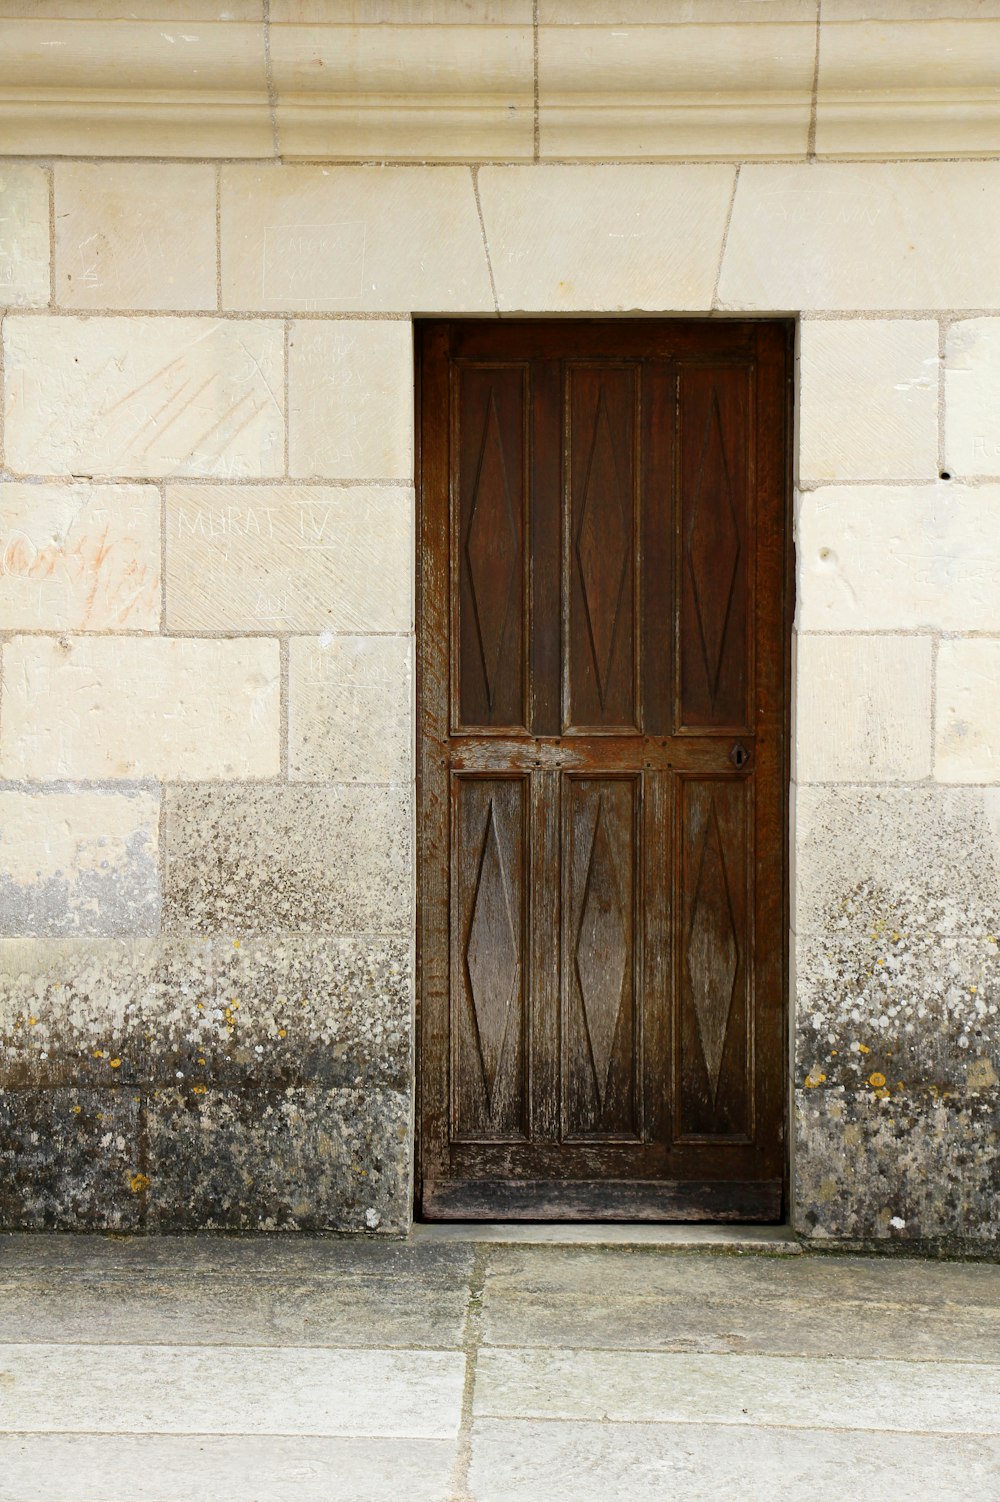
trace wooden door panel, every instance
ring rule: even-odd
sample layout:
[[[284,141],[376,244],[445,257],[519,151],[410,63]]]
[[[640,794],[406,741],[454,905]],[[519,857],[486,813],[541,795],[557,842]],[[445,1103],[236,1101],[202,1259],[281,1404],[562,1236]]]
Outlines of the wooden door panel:
[[[626,320],[623,324],[453,321],[420,328],[420,548],[418,562],[420,1191],[427,1216],[775,1219],[781,1213],[785,1176],[785,1063],[787,712],[790,611],[787,454],[791,337],[789,324]]]
[[[453,784],[455,846],[452,862],[455,884],[452,943],[453,1135],[456,1141],[518,1141],[527,1136],[529,1125],[525,1075],[526,1055],[526,1000],[529,976],[529,947],[527,926],[529,783],[525,776],[494,778],[458,776]]]
[[[678,862],[676,904],[681,926],[677,944],[678,973],[676,982],[678,1033],[676,1094],[676,1140],[718,1136],[751,1140],[749,1077],[752,1066],[748,1020],[748,989],[751,976],[752,928],[750,849],[753,779],[684,777],[678,779]]]
[[[568,368],[567,437],[570,482],[565,528],[563,597],[568,601],[566,731],[580,733],[607,728],[638,728],[636,699],[638,640],[635,615],[637,535],[635,481],[635,448],[638,371],[634,366],[573,365]]]
[[[640,1098],[642,1072],[637,997],[641,992],[641,853],[639,845],[640,778],[563,778],[563,820],[562,1049],[563,1137],[570,1141],[612,1137],[638,1139],[641,1135]]]
[[[523,365],[459,367],[456,372],[458,504],[451,565],[457,570],[457,710],[452,723],[463,728],[523,728],[528,722],[526,652],[528,636],[525,531],[525,462],[526,370]]]
[[[695,366],[680,369],[678,400],[679,536],[677,554],[680,607],[678,615],[678,730],[698,730],[723,726],[737,732],[747,730],[753,632],[749,629],[751,548],[749,494],[751,475],[747,444],[751,370],[743,365]]]

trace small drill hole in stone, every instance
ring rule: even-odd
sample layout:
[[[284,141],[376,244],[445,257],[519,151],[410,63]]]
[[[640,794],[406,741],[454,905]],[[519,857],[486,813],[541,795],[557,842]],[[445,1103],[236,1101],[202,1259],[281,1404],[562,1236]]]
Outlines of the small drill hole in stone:
[[[951,479],[951,473],[947,471],[941,471],[939,477],[943,481],[947,481]]]

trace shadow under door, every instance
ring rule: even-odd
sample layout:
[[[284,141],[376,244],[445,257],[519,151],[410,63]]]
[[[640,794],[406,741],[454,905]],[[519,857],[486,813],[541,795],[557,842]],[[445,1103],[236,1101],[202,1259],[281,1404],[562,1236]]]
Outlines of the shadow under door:
[[[418,559],[419,1211],[427,1218],[779,1220],[783,1211],[785,1168],[789,580],[788,459],[793,328],[786,322],[657,321],[571,322],[432,322],[418,325],[420,500]]]

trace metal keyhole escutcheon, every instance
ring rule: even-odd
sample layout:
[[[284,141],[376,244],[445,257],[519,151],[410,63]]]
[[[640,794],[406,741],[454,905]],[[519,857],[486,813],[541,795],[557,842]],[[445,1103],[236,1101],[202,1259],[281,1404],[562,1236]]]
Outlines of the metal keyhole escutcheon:
[[[735,743],[731,749],[729,759],[737,770],[742,769],[748,762],[750,758],[750,753],[741,743]]]

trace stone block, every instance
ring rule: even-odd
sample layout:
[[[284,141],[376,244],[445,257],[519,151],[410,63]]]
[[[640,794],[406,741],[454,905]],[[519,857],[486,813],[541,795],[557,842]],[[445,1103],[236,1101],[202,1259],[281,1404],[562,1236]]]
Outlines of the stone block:
[[[27,935],[152,933],[158,929],[160,908],[158,849],[159,797],[145,792],[126,794],[95,792],[28,792],[0,790],[0,934]]]
[[[272,24],[270,53],[277,98],[276,118],[283,156],[318,158],[448,160],[532,158],[533,151],[533,39],[530,18],[519,26],[477,25],[478,17],[464,8],[447,15],[448,24],[425,25],[426,15],[387,14],[377,23],[351,24],[338,7],[338,25],[331,26],[329,9],[320,19],[324,24]],[[436,108],[436,95],[446,99]]]
[[[57,162],[55,167],[56,301],[67,308],[170,310],[214,309],[216,305],[216,202],[215,169],[208,165],[182,164]]]
[[[338,19],[344,25],[379,25],[390,22],[412,25],[442,26],[454,23],[456,15],[454,0],[338,0]],[[532,25],[533,0],[463,0],[460,16],[470,24],[490,26]],[[330,17],[329,0],[272,0],[270,15],[272,25],[293,22],[328,22]]]
[[[1000,1047],[997,1040],[997,1018],[1000,1013],[1000,956],[996,934],[976,939],[903,928],[864,927],[864,913],[876,904],[859,893],[850,907],[851,927],[796,935],[796,1081],[805,1088],[873,1089],[884,1099],[908,1089],[930,1086],[952,1092],[1000,1082]]]
[[[237,787],[178,787],[166,790],[166,831],[167,861],[164,926],[173,932],[277,935],[285,931],[382,934],[410,932],[413,922],[411,799],[407,790],[399,787],[260,785]]]
[[[412,1073],[411,1043],[413,982],[409,937],[289,936],[242,940],[216,939],[209,945],[212,999],[198,1002],[204,991],[192,984],[172,1000],[165,994],[141,1001],[144,1024],[155,1040],[157,1076],[166,1085],[183,1076],[188,1088],[204,1084],[231,1089],[322,1087],[408,1089]]]
[[[961,320],[949,328],[946,338],[945,389],[945,464],[949,471],[960,476],[1000,476],[1000,317]]]
[[[139,1098],[131,1088],[94,1089],[85,1087],[48,1090],[0,1090],[0,1223],[4,1228],[39,1231],[136,1230],[146,1180],[140,1167]]]
[[[8,109],[3,140],[6,152],[28,155],[75,157],[266,156],[275,150],[269,110],[265,38],[260,3],[251,14],[244,0],[233,6],[196,10],[191,0],[176,5],[169,0],[132,4],[45,6],[4,3],[0,52],[0,87],[11,102],[23,100],[22,108]],[[72,25],[72,44],[53,48],[50,28],[61,23]]]
[[[204,1096],[180,1088],[155,1092],[149,1106],[149,1224],[155,1230],[277,1230],[404,1231],[411,1220],[411,1104],[409,1094],[385,1089],[355,1090],[208,1091]]]
[[[1000,631],[1000,593],[995,585],[1000,573],[1000,486],[969,487],[944,482],[923,487],[826,487],[799,497],[797,536],[797,623],[800,631],[942,630],[947,631]]]
[[[300,322],[293,325],[289,338],[289,465],[292,476],[337,479],[413,479],[413,438],[414,418],[412,325],[406,320],[339,320],[332,322]]]
[[[819,1240],[838,1238],[906,1241],[947,1239],[954,1247],[965,1243],[986,1252],[1000,1234],[1000,1090],[994,1088],[966,1093],[907,1092],[885,1099],[873,1090],[801,1089],[795,1092],[796,1135],[794,1224],[799,1233]]]
[[[1000,231],[1000,163],[969,161],[961,162],[747,164],[740,174],[719,282],[718,307],[772,312],[814,309],[837,311],[994,307],[999,300],[990,257]]]
[[[223,306],[230,309],[339,312],[493,311],[493,301],[471,174],[462,167],[292,166],[269,167],[229,166],[222,168],[222,264]]]
[[[921,779],[931,772],[931,716],[932,642],[928,637],[801,636],[797,640],[797,699],[795,715],[795,775],[799,782],[870,782]]]
[[[804,154],[807,148],[815,53],[815,17],[800,16],[798,23],[780,24],[755,5],[752,25],[731,24],[720,30],[715,14],[694,15],[684,7],[676,25],[661,5],[658,16],[646,9],[639,25],[624,24],[619,9],[588,15],[586,6],[572,18],[579,24],[541,25],[538,34],[539,118],[542,156],[594,159],[661,157],[754,157]]]
[[[36,779],[147,778],[169,779],[275,777],[279,769],[279,650],[277,641],[102,637],[14,637],[2,647],[5,682],[0,747],[0,777]]]
[[[601,166],[485,167],[478,176],[483,216],[500,311],[551,311],[706,310],[710,305],[733,183],[733,167],[723,165],[683,166]]]
[[[996,691],[1000,682],[1000,639],[974,638],[943,640],[938,652],[934,775],[941,782],[1000,783],[1000,697]]]
[[[352,782],[407,782],[413,775],[411,640],[405,636],[328,636],[293,640],[290,644],[289,677],[289,773],[292,780]]]
[[[911,943],[938,945],[941,953],[961,939],[980,945],[1000,936],[1000,797],[993,790],[943,787],[929,783],[918,787],[797,787],[795,799],[796,841],[796,905],[793,925],[798,935],[811,934],[847,942],[856,936],[862,958],[870,939],[888,940],[898,931]]]
[[[962,14],[962,5],[906,0],[892,16],[885,5],[866,7],[868,15],[847,18],[822,12],[816,109],[816,154],[869,157],[995,155],[1000,144],[1000,112],[986,103],[994,78],[993,62],[1000,39],[996,11],[991,20],[982,7]]]
[[[166,598],[168,627],[176,630],[283,631],[408,631],[412,627],[413,495],[407,487],[241,487],[170,487],[167,492]]]
[[[49,304],[50,290],[49,178],[45,169],[34,165],[16,165],[5,162],[0,165],[0,306],[39,307]]]
[[[802,485],[857,479],[931,479],[937,476],[938,399],[938,326],[935,320],[806,320],[800,329],[799,480]]]
[[[160,938],[123,941],[92,939],[0,939],[0,1084],[13,1088],[136,1083],[204,1092],[206,1088],[371,1087],[408,1088],[412,1075],[413,980],[409,936],[295,936],[255,940]]]
[[[143,486],[44,485],[9,482],[0,487],[0,629],[102,631],[119,629],[156,631],[160,620],[160,503],[155,489]]]
[[[284,467],[283,334],[280,324],[189,318],[86,318],[25,316],[6,320],[4,327],[6,394],[5,436],[7,464],[18,474],[135,478],[188,475],[225,479],[279,476]]]
[[[753,16],[748,16],[746,0],[615,0],[614,23],[633,25],[738,22],[815,22],[815,7],[811,0],[753,0]],[[559,25],[570,26],[607,24],[609,15],[605,0],[538,0],[538,18],[540,26]],[[295,4],[297,0],[284,0]]]

